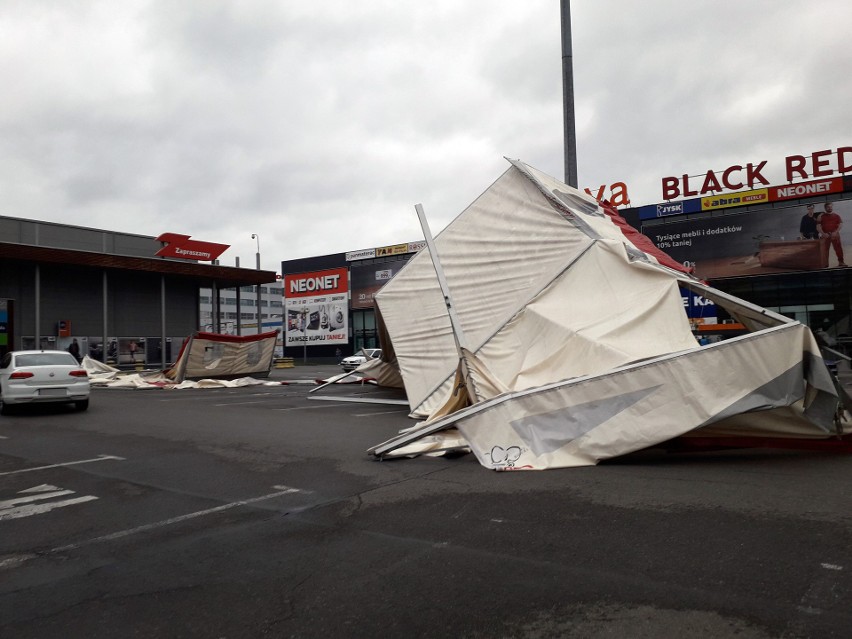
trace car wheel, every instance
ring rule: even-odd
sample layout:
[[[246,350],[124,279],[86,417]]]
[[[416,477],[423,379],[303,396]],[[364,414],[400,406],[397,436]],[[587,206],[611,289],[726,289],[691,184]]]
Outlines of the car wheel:
[[[89,401],[87,398],[86,400],[76,401],[74,402],[75,408],[79,411],[86,411],[89,405]]]
[[[0,415],[7,415],[11,414],[12,408],[11,406],[7,404],[2,401],[2,397],[0,397]]]

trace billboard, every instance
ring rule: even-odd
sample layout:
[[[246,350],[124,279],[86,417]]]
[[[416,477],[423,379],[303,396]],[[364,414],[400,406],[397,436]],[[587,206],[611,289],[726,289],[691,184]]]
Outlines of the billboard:
[[[285,346],[320,344],[348,344],[348,272],[346,268],[336,268],[319,271],[286,275],[284,287],[286,321],[285,326]]]
[[[374,297],[384,284],[391,279],[407,262],[407,258],[398,260],[373,263],[353,264],[350,271],[352,283],[352,309],[374,309]]]
[[[642,232],[652,240],[656,246],[678,261],[694,267],[696,276],[705,279],[758,275],[798,271],[809,271],[844,266],[844,255],[852,250],[852,230],[838,222],[852,221],[852,199],[811,205],[798,205],[780,209],[765,210],[653,225],[643,225]]]

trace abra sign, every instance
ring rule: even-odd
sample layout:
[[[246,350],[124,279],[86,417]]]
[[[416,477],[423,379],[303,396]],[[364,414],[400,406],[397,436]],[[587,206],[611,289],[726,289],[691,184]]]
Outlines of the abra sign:
[[[163,233],[155,239],[165,245],[154,255],[162,257],[172,257],[200,261],[212,261],[217,259],[230,245],[191,240],[190,236],[173,233]]]

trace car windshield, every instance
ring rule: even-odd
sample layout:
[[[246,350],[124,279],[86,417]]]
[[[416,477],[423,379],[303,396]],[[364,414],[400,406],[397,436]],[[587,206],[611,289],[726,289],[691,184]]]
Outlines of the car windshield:
[[[359,349],[353,356],[361,356],[369,358],[377,357],[376,356],[378,353],[378,349]]]
[[[24,354],[16,356],[15,361],[15,366],[20,367],[63,365],[78,366],[77,362],[73,356],[69,353],[34,353],[32,354]]]

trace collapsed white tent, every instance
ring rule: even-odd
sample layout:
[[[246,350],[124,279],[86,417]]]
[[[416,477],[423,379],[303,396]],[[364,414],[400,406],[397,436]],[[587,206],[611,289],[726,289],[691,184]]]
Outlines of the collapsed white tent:
[[[384,360],[398,364],[413,416],[427,421],[368,451],[381,458],[469,447],[484,466],[499,470],[536,469],[584,465],[656,445],[681,436],[721,432],[748,437],[790,437],[823,439],[848,433],[848,423],[839,421],[839,394],[807,326],[713,289],[698,281],[620,219],[614,209],[516,160],[508,170],[434,239],[459,325],[455,334],[428,248],[418,253],[376,296]],[[720,343],[699,347],[683,309],[681,286],[714,301],[752,332]],[[751,421],[740,416],[766,410],[771,418]]]
[[[274,358],[274,350],[278,331],[270,331],[254,335],[238,336],[204,332],[197,332],[186,339],[173,367],[165,372],[168,378],[177,381],[205,379],[232,379],[242,377],[268,377]]]

